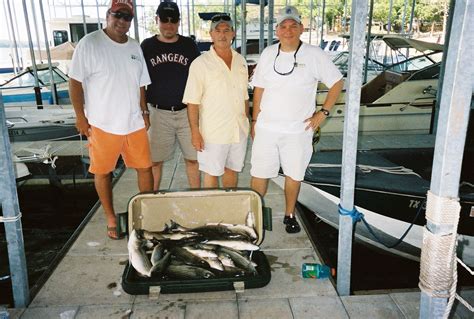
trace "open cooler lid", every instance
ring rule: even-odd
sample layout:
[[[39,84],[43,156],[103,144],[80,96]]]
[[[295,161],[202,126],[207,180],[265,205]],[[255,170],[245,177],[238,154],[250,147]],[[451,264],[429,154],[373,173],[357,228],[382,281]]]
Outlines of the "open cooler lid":
[[[249,212],[253,212],[255,223],[254,228],[258,235],[255,244],[260,245],[264,236],[264,228],[271,231],[271,210],[263,207],[262,197],[255,191],[248,189],[209,189],[207,190],[171,191],[162,192],[137,194],[130,199],[128,206],[128,231],[135,229],[144,229],[150,231],[162,231],[165,227],[172,220],[185,227],[192,228],[204,225],[208,223],[246,224],[246,220]]]

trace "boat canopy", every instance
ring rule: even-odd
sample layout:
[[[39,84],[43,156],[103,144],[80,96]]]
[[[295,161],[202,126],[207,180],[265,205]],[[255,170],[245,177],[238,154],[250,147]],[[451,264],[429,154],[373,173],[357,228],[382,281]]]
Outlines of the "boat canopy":
[[[398,50],[404,48],[413,48],[421,52],[429,51],[442,52],[444,48],[444,46],[440,44],[411,39],[402,36],[394,35],[384,35],[383,40],[390,48],[394,50]]]

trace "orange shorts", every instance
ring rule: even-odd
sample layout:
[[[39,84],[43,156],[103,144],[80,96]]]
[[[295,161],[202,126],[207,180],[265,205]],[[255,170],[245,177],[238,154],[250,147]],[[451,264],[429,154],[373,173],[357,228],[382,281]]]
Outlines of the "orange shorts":
[[[119,135],[108,133],[96,127],[91,126],[89,141],[89,152],[91,164],[88,171],[94,174],[107,174],[114,170],[119,157],[121,155],[127,167],[140,169],[141,168],[148,168],[152,166],[149,142],[147,132],[145,128],[139,130],[126,135]]]

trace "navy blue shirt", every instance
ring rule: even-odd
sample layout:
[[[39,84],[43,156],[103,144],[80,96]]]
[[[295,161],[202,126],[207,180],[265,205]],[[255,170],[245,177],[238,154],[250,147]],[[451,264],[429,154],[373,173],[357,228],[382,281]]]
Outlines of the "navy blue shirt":
[[[188,75],[190,64],[200,53],[195,42],[190,38],[178,35],[178,41],[171,43],[160,42],[156,36],[151,37],[144,40],[141,45],[144,55],[148,70],[152,83],[146,87],[146,99],[148,103],[158,105],[163,108],[182,105],[182,99]]]

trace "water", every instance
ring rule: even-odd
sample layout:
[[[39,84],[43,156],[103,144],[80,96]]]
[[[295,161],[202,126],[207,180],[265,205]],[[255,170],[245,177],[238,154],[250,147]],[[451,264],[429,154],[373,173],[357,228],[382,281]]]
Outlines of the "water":
[[[52,271],[60,261],[69,247],[65,246],[98,200],[91,175],[87,179],[81,183],[65,182],[60,185],[36,185],[27,182],[17,188],[22,219],[23,234],[30,291],[32,299],[47,279]],[[56,170],[59,175],[69,175],[78,178],[82,176],[82,164],[79,156],[63,156],[56,162],[58,166]],[[4,228],[3,225],[0,229],[0,278],[9,275],[7,248]],[[13,303],[10,279],[0,280],[0,305],[6,304],[11,307]],[[33,174],[42,175],[46,173],[44,164],[28,164],[28,168]]]

